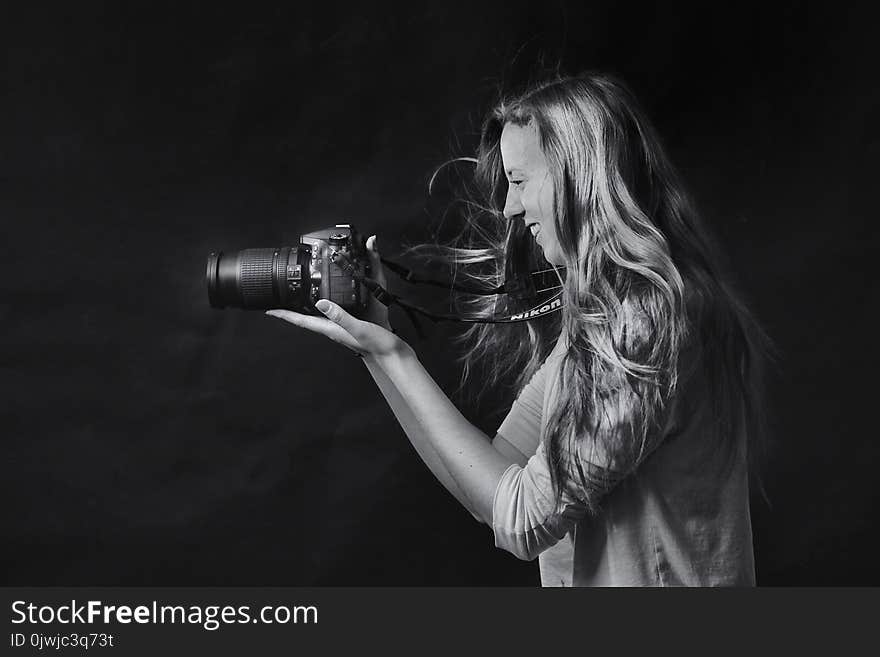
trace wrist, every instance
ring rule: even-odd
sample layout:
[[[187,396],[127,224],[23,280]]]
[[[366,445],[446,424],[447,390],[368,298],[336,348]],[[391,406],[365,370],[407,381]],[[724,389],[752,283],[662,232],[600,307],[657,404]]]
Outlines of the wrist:
[[[364,360],[374,363],[386,371],[409,360],[417,360],[416,353],[408,343],[395,335],[394,345],[388,350],[380,354],[365,354]]]

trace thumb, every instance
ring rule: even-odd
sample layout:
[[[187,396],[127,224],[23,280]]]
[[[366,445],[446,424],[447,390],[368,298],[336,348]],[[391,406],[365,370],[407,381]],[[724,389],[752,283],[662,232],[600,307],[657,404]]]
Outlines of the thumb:
[[[378,239],[376,235],[372,235],[366,242],[366,246],[370,262],[371,270],[371,277],[383,287],[387,286],[387,280],[378,246]]]
[[[376,235],[371,235],[368,239],[366,243],[366,247],[369,254],[370,258],[374,260],[378,260],[380,256],[378,245],[378,240]]]
[[[349,333],[354,336],[358,329],[359,320],[356,319],[336,304],[326,299],[322,299],[315,303],[315,307],[327,317],[331,321],[339,325]]]

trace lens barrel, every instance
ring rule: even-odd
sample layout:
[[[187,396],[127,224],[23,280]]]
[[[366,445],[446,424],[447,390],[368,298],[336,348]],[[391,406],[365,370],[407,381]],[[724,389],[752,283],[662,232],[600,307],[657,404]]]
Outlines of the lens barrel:
[[[263,310],[275,308],[302,310],[310,301],[311,284],[309,276],[311,255],[308,248],[277,247],[248,249],[227,254],[220,252],[210,254],[207,261],[206,279],[210,305],[215,308],[235,307],[244,309]]]

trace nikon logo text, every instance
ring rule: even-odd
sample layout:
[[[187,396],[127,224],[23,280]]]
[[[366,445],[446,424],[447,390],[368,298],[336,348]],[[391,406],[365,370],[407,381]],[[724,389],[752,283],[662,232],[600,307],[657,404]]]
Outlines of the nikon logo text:
[[[530,311],[513,315],[508,318],[512,321],[527,319],[539,316],[562,307],[562,300],[558,298],[547,304],[543,305],[539,308],[534,309]]]

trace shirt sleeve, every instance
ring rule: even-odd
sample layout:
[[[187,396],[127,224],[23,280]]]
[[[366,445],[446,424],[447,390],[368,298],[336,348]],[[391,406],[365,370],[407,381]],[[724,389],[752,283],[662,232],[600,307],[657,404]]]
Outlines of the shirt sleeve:
[[[606,454],[592,432],[578,438],[574,453],[564,456],[568,479],[557,507],[547,452],[546,441],[542,439],[541,412],[539,408],[536,424],[528,399],[535,392],[524,389],[517,408],[512,408],[511,413],[499,429],[499,435],[514,437],[508,441],[520,445],[528,444],[528,439],[518,432],[535,429],[530,440],[537,442],[535,451],[524,465],[515,462],[503,473],[494,493],[492,524],[496,547],[503,549],[524,560],[532,560],[562,539],[623,477],[614,454]],[[626,431],[629,426],[629,409],[623,397],[614,396],[614,401],[607,413],[608,420],[620,430]],[[555,376],[555,368],[551,368],[533,382],[537,387],[547,383],[546,377]]]
[[[630,467],[619,461],[617,454],[604,452],[605,441],[597,440],[594,431],[588,431],[577,439],[574,453],[565,457],[568,482],[563,491],[557,508],[543,433],[542,414],[554,396],[561,351],[557,349],[523,390],[499,428],[496,440],[503,439],[528,455],[527,463],[516,462],[503,473],[494,493],[492,525],[496,547],[507,550],[523,560],[532,560],[562,539],[587,513],[596,509],[600,500],[621,481]],[[622,387],[615,390],[609,389],[602,430],[626,431],[632,430],[631,417],[634,400]],[[638,463],[657,447],[668,430],[668,425],[654,434],[644,446],[637,458]]]
[[[493,529],[496,547],[504,549],[523,559],[530,560],[559,541],[586,512],[586,506],[573,495],[564,495],[565,505],[560,513],[556,509],[547,457],[542,440],[542,420],[548,377],[555,376],[555,367],[562,355],[560,344],[522,390],[498,430],[494,441],[495,447],[520,458],[505,471],[496,489],[493,502]]]
[[[547,458],[542,441],[524,468],[514,463],[504,472],[496,489],[493,501],[493,520],[492,524],[496,547],[503,549],[524,560],[533,560],[542,552],[562,539],[585,514],[587,510],[586,505],[576,497],[567,492],[563,496],[562,510],[556,508]]]
[[[524,466],[530,457],[536,453],[541,437],[541,428],[547,364],[545,362],[522,390],[513,404],[508,414],[502,422],[493,441],[493,445],[500,451],[511,456],[519,464]]]

